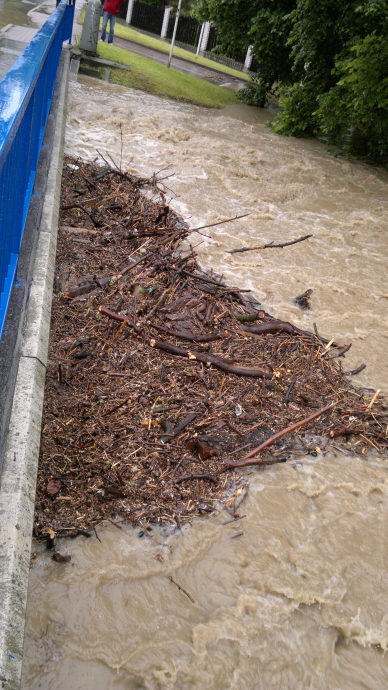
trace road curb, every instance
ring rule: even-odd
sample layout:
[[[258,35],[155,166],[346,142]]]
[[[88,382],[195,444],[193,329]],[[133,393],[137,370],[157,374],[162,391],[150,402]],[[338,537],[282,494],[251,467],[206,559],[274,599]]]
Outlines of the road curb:
[[[21,354],[18,367],[1,478],[0,499],[0,682],[3,690],[16,690],[20,687],[30,558],[43,403],[50,327],[51,304],[55,262],[65,131],[70,55],[68,50],[63,50],[56,85],[56,116],[51,157],[39,231],[39,236],[31,288],[28,301]]]

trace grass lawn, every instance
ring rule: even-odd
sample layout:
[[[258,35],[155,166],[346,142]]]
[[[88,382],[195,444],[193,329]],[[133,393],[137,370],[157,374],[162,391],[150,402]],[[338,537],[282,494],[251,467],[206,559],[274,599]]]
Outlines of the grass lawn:
[[[153,94],[206,106],[222,108],[229,104],[238,102],[237,96],[233,92],[193,76],[165,66],[152,60],[130,52],[121,48],[104,43],[100,41],[98,45],[98,51],[101,57],[130,66],[131,71],[116,69],[112,69],[109,81],[128,87],[141,89]]]
[[[146,35],[129,26],[124,26],[116,22],[115,29],[115,36],[132,40],[152,48],[155,48],[164,52],[169,53],[170,49],[170,44],[152,37]],[[235,70],[224,65],[201,56],[197,57],[191,52],[175,46],[173,52],[174,56],[186,59],[196,64],[200,64],[246,81],[249,77],[245,73]],[[85,9],[85,5],[78,22],[83,24]],[[102,26],[102,17],[99,25]]]

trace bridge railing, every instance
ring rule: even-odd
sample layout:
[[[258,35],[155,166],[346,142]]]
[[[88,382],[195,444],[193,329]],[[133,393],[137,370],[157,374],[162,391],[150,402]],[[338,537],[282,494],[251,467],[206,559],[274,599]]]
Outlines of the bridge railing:
[[[2,335],[10,296],[16,274],[18,258],[45,128],[55,84],[57,71],[63,42],[71,39],[74,11],[74,5],[67,4],[67,0],[62,0],[58,6],[0,82],[0,340]]]

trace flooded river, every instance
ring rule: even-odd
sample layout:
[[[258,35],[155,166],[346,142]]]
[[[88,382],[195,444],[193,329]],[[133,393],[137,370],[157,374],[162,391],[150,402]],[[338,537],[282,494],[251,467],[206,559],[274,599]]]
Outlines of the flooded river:
[[[71,564],[57,565],[43,548],[31,572],[22,689],[73,690],[269,690],[383,690],[388,682],[388,462],[376,454],[362,460],[339,452],[307,456],[250,474],[250,492],[240,512],[247,517],[231,526],[225,511],[209,519],[199,518],[181,534],[156,529],[140,540],[137,529],[111,526],[100,531],[101,541],[80,539],[66,543],[61,550],[72,555]],[[387,326],[388,175],[384,171],[330,156],[322,143],[280,138],[264,127],[267,112],[236,105],[218,112],[172,102],[86,78],[71,83],[66,138],[66,151],[87,159],[96,158],[96,148],[120,161],[120,124],[123,132],[123,160],[128,169],[147,175],[171,165],[164,174],[176,173],[166,183],[179,196],[171,203],[193,227],[246,213],[248,218],[207,230],[210,240],[195,233],[190,239],[199,246],[201,265],[213,267],[234,284],[248,286],[268,311],[310,330],[315,320],[322,335],[353,343],[345,368],[350,369],[365,361],[367,368],[357,383],[388,391]],[[229,255],[227,249],[290,240],[309,232],[315,237],[292,247]],[[293,303],[293,297],[312,287],[312,311],[303,313]],[[187,591],[195,603],[169,580],[170,575]]]

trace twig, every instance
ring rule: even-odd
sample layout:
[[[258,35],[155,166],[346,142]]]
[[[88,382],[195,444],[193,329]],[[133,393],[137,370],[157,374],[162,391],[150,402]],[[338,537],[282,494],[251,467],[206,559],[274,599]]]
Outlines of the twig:
[[[283,248],[287,246],[293,245],[314,236],[311,234],[309,234],[292,241],[278,244],[274,244],[273,242],[267,244],[254,247],[248,247],[227,251],[227,253],[241,253],[249,251],[264,249],[269,248]]]
[[[324,355],[324,360],[329,360],[344,356],[345,353],[349,351],[352,346],[351,342],[349,345],[341,347],[337,346],[339,348],[339,352],[337,352],[328,356]]]
[[[225,424],[235,433],[243,439],[245,439],[244,433],[243,435],[229,420],[225,419]]]
[[[246,515],[241,516],[237,517],[236,517],[223,523],[222,522],[222,526],[233,523],[246,517]]]
[[[313,325],[316,337],[317,338],[319,342],[322,346],[323,348],[324,344],[323,341],[320,336],[317,328],[316,323],[313,323]]]
[[[222,224],[246,217],[251,214],[244,214],[244,215],[233,217],[235,218],[230,218],[226,220],[218,222],[211,224],[200,226],[196,228],[190,229],[189,230],[190,233],[207,228],[217,226],[221,224]]]
[[[122,270],[120,275],[123,276],[130,272],[130,271],[142,262],[149,258],[152,254],[152,252],[149,252],[132,264]]]
[[[112,414],[119,409],[125,405],[131,400],[129,399],[127,399],[121,403],[110,410],[102,415],[103,418]]]
[[[271,445],[278,439],[296,429],[314,420],[334,407],[337,403],[337,401],[319,410],[308,417],[278,432],[265,441],[249,453],[237,463],[229,463],[215,472],[215,474],[220,474],[227,470],[247,466],[261,464],[267,464],[267,461],[263,460],[251,459],[262,450]]]
[[[345,376],[355,376],[366,368],[366,366],[365,364],[361,364],[358,368],[355,369],[344,373]]]
[[[217,482],[217,478],[212,475],[208,473],[204,473],[206,474],[196,474],[186,475],[175,480],[174,481],[175,484],[181,483],[181,482],[193,479],[205,479],[212,482],[216,484]]]
[[[286,393],[284,401],[287,405],[289,401],[289,397],[297,379],[297,376],[295,375]]]
[[[169,575],[169,580],[177,586],[179,590],[180,590],[190,599],[192,603],[195,603],[194,599],[191,596],[184,588],[180,585],[170,576]]]
[[[370,409],[373,405],[377,398],[380,392],[381,392],[379,388],[375,393],[370,403],[368,404],[367,409]]]
[[[188,454],[186,452],[180,459],[174,469],[172,474],[174,475],[178,469],[181,465],[183,461],[184,461]]]
[[[112,518],[107,517],[106,519],[112,524],[116,527],[121,530],[123,528],[111,519]]]

